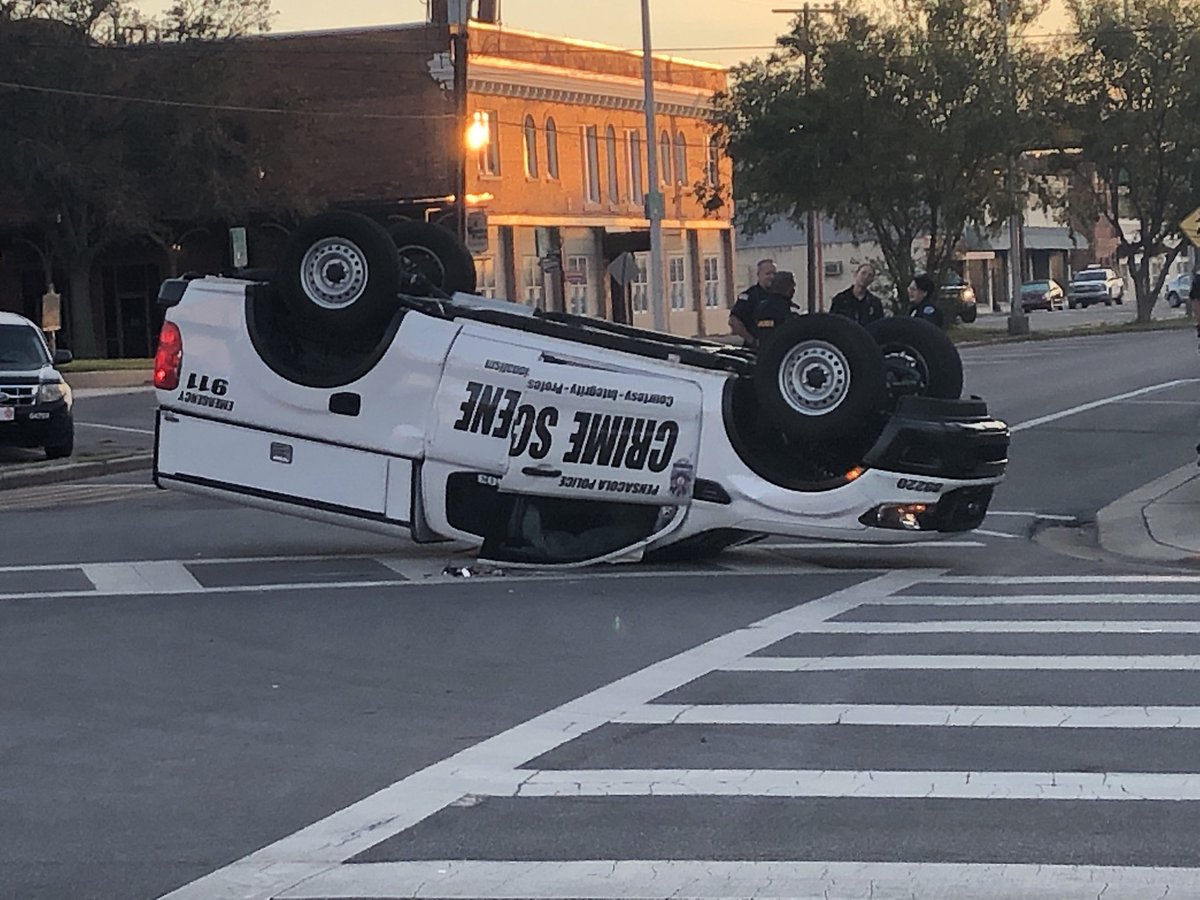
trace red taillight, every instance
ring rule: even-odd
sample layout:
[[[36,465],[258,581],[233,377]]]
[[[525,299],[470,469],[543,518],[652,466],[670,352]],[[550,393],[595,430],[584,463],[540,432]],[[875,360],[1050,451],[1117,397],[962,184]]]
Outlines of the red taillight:
[[[154,384],[157,389],[173,390],[178,387],[181,373],[183,348],[181,333],[177,325],[167,320],[162,326],[155,358],[154,373]]]

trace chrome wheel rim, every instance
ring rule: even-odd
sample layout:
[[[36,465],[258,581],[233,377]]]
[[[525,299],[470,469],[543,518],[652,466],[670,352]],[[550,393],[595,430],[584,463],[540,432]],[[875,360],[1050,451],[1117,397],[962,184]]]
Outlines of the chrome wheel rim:
[[[445,284],[445,268],[440,258],[428,248],[417,245],[407,245],[398,248],[399,255],[411,268],[425,277],[434,285],[440,288]]]
[[[787,352],[780,365],[778,379],[781,394],[787,405],[803,416],[820,416],[834,410],[846,400],[850,386],[850,367],[845,355],[836,346],[824,341],[812,340],[799,343]]]
[[[301,285],[306,298],[316,305],[325,309],[343,309],[352,305],[364,295],[368,281],[369,269],[366,257],[360,248],[351,241],[340,237],[329,237],[314,243],[305,254],[301,262]]]

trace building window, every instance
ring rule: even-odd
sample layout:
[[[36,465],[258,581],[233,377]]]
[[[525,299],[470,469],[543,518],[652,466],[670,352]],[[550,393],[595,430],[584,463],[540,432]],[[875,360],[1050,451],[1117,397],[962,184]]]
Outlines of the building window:
[[[526,304],[532,307],[540,307],[544,306],[545,293],[543,272],[541,267],[540,260],[537,256],[525,256],[523,260],[522,274],[523,286],[523,299]]]
[[[496,298],[496,281],[494,259],[490,257],[477,257],[475,263],[477,284],[475,293],[480,296]]]
[[[648,259],[646,253],[639,253],[634,255],[638,266],[638,275],[631,284],[631,296],[633,311],[637,313],[649,313],[648,286],[648,277],[647,273]]]
[[[495,111],[488,111],[483,113],[488,129],[488,142],[478,151],[478,170],[481,175],[488,176],[498,176],[500,172],[499,123],[498,115]]]
[[[531,178],[537,178],[539,173],[537,129],[532,116],[526,116],[524,122],[524,155],[526,175]]]
[[[707,158],[705,175],[706,181],[710,186],[717,186],[720,182],[720,147],[717,138],[714,136],[709,138],[707,146]]]
[[[630,197],[636,203],[642,203],[644,199],[644,187],[642,175],[642,152],[640,134],[636,129],[628,133],[629,174],[630,182]]]
[[[613,203],[619,203],[620,195],[617,142],[615,129],[611,126],[607,126],[605,135],[605,139],[608,185],[608,198]]]
[[[571,255],[567,257],[563,276],[567,286],[569,312],[579,315],[587,315],[587,300],[589,280],[588,263],[588,257],[584,255]]]
[[[681,131],[676,133],[675,146],[675,175],[677,184],[686,186],[687,182],[687,148],[683,132]]]
[[[546,157],[547,173],[550,178],[557,180],[560,176],[559,169],[557,127],[555,121],[552,117],[547,119],[545,129],[546,135]]]
[[[586,197],[589,202],[598,203],[600,199],[600,191],[598,161],[599,152],[598,147],[598,135],[596,126],[587,126],[584,130],[584,145],[583,160],[586,190]]]
[[[721,292],[720,259],[715,255],[703,256],[703,291],[705,306],[709,308],[718,308],[721,304]]]
[[[670,301],[671,310],[683,310],[687,308],[686,273],[685,258],[681,256],[671,256],[668,260],[668,281]]]
[[[660,138],[660,172],[659,174],[661,185],[666,186],[673,184],[671,176],[672,152],[671,141],[668,131],[662,131]]]

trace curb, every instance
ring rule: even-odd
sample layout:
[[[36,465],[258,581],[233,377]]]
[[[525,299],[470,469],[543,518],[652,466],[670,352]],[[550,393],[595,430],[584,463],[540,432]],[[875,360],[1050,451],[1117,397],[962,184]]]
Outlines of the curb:
[[[71,372],[68,368],[62,375],[73,390],[82,389],[127,388],[153,388],[153,371],[142,369]]]
[[[129,472],[150,469],[153,463],[153,453],[139,454],[100,460],[62,464],[38,464],[11,472],[0,471],[0,490],[60,483]]]
[[[1181,467],[1127,494],[1100,510],[1097,515],[1098,538],[1103,550],[1114,555],[1158,563],[1195,564],[1200,562],[1200,554],[1194,549],[1187,549],[1163,542],[1154,536],[1147,519],[1148,508],[1195,479],[1200,478],[1200,469],[1193,463]]]

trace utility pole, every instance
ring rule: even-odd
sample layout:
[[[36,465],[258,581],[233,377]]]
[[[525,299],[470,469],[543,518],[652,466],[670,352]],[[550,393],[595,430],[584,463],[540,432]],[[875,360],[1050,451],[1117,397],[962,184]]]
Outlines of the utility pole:
[[[645,195],[645,214],[649,222],[650,238],[650,256],[648,298],[651,307],[653,328],[657,331],[668,331],[665,308],[667,301],[663,268],[662,221],[665,211],[664,195],[659,186],[658,153],[658,142],[656,134],[656,116],[649,0],[641,0],[643,52],[644,103],[647,133],[646,141],[648,189]]]
[[[824,305],[820,301],[824,281],[819,276],[819,260],[822,255],[822,237],[819,211],[810,208],[806,214],[807,280],[807,310],[810,314],[818,311]],[[811,32],[812,15],[838,14],[840,8],[836,5],[816,5],[806,2],[800,9],[773,9],[772,13],[800,15],[803,34],[804,88],[806,95],[812,91],[812,57],[814,49]]]
[[[469,46],[468,23],[470,16],[470,0],[450,0],[448,14],[453,62],[455,114],[454,145],[456,154],[454,175],[455,215],[456,231],[460,240],[467,241],[467,203],[466,199],[467,171],[469,160],[465,134],[468,112],[468,60]]]
[[[1029,322],[1021,303],[1021,289],[1023,274],[1022,198],[1018,196],[1017,172],[1018,158],[1016,153],[1010,152],[1007,159],[1006,189],[1011,205],[1009,224],[1009,292],[1010,308],[1007,326],[1009,335],[1024,335],[1029,333]],[[1009,0],[1000,0],[999,9],[1002,32],[1002,55],[1006,88],[1011,111],[1015,118],[1018,109],[1015,81],[1013,77],[1009,37]]]

